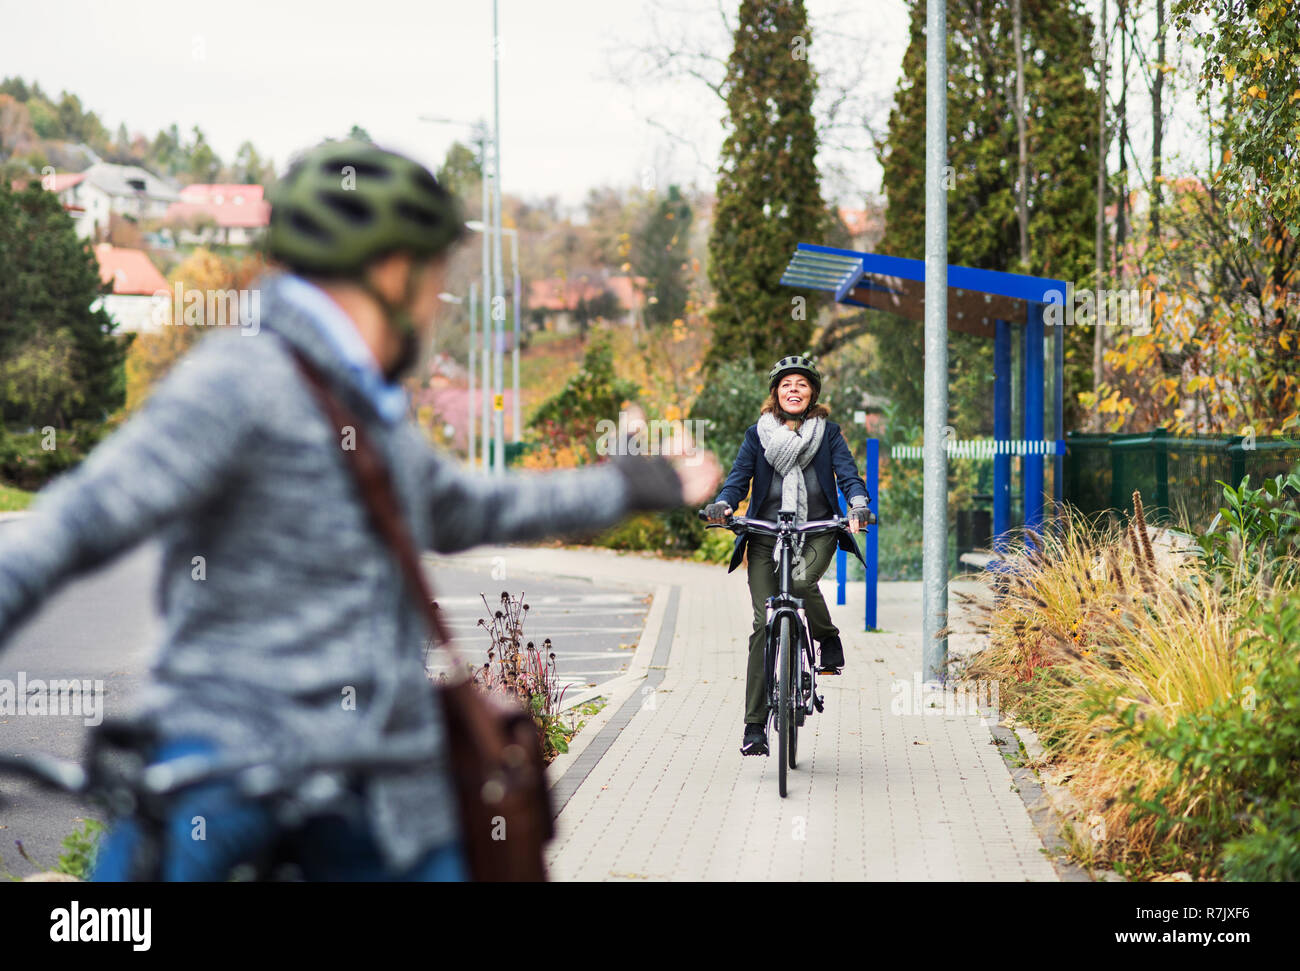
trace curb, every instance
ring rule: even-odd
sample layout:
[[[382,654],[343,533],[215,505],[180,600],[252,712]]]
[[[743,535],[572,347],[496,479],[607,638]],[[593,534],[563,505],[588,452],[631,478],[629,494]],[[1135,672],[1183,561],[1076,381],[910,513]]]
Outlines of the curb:
[[[1014,727],[1013,731],[1030,762],[1025,768],[1032,773],[1040,789],[1042,798],[1055,814],[1060,831],[1063,832],[1070,819],[1078,816],[1082,808],[1066,787],[1044,781],[1034,765],[1047,754],[1038,739],[1038,734],[1029,728]],[[1087,874],[1090,880],[1096,882],[1127,882],[1112,870],[1093,868],[1070,862],[1071,867]]]
[[[602,711],[591,718],[571,744],[568,752],[557,756],[547,769],[548,788],[554,788],[627,699],[636,693],[638,687],[648,673],[650,662],[664,620],[670,587],[661,584],[654,591],[640,639],[627,671],[595,688],[587,689],[565,700],[561,710],[567,712],[597,697],[604,697],[608,699]]]
[[[1045,856],[1062,882],[1094,882],[1095,878],[1091,873],[1065,856],[1068,846],[1063,834],[1065,820],[1059,813],[1056,806],[1044,791],[1037,774],[1027,766],[1013,764],[1009,757],[1013,753],[1019,754],[1019,734],[1005,724],[1003,713],[999,712],[998,723],[989,725],[990,733],[999,746],[999,752],[1046,851]]]

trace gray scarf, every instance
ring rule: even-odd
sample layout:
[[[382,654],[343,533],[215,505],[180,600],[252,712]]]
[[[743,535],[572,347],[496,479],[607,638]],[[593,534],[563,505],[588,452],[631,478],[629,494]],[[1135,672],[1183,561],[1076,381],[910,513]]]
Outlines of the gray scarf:
[[[795,523],[807,522],[808,498],[804,470],[814,457],[821,445],[826,421],[820,417],[805,420],[798,431],[792,430],[769,412],[760,415],[757,425],[757,433],[766,458],[776,474],[782,477],[782,511],[795,511]],[[803,544],[801,536],[796,548],[801,552]]]

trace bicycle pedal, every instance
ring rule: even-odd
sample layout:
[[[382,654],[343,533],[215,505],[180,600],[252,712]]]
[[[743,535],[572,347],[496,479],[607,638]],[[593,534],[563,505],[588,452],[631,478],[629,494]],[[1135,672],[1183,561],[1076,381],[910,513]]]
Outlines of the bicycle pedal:
[[[814,695],[814,703],[815,707],[818,712],[824,712],[824,697],[820,695]]]

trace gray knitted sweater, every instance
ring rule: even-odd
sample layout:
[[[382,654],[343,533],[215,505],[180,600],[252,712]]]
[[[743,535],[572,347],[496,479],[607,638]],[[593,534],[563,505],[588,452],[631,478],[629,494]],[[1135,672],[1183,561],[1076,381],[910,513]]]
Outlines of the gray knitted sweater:
[[[449,552],[489,542],[512,542],[610,525],[633,508],[665,508],[680,502],[680,487],[667,481],[661,459],[649,477],[609,465],[572,471],[493,478],[473,474],[431,449],[414,423],[384,424],[302,312],[277,297],[274,278],[263,281],[261,327],[256,335],[223,330],[206,337],[159,385],[139,412],[74,470],[41,491],[28,516],[0,530],[0,639],[64,579],[107,561],[150,536],[160,536],[164,552],[157,589],[165,630],[147,703],[168,737],[203,736],[234,755],[355,753],[427,746],[432,758],[421,771],[373,775],[367,788],[367,814],[389,864],[402,869],[457,834],[458,823],[444,753],[441,718],[422,667],[426,632],[392,555],[370,527],[338,439],[295,367],[287,345],[298,347],[328,376],[386,460],[420,548]]]

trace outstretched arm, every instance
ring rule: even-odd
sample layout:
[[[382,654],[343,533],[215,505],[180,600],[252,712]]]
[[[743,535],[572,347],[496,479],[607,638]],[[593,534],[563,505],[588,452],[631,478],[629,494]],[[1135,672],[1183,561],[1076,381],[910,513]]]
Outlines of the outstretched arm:
[[[250,400],[250,384],[227,336],[205,339],[154,391],[139,413],[93,451],[84,462],[40,492],[27,515],[0,527],[0,639],[65,579],[100,564],[135,545],[170,520],[207,501],[228,483],[259,405]]]
[[[430,498],[434,511],[434,550],[451,553],[481,544],[515,542],[596,530],[612,525],[629,512],[674,508],[683,502],[683,483],[667,458],[624,458],[581,469],[513,474],[501,478],[469,472],[444,457],[431,455]]]

